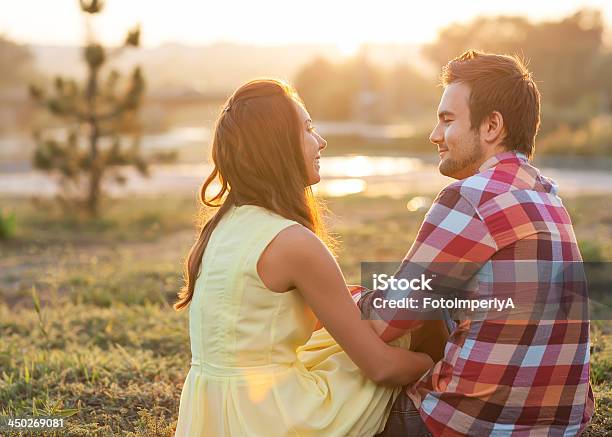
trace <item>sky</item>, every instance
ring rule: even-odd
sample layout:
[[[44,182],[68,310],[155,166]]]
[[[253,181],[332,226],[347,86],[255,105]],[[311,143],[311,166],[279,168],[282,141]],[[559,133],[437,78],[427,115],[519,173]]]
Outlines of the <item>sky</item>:
[[[108,45],[122,42],[126,30],[139,22],[142,26],[142,42],[144,46],[153,47],[168,42],[198,45],[220,42],[249,43],[259,45],[282,45],[296,43],[332,43],[348,54],[365,42],[402,43],[420,44],[434,40],[439,30],[453,21],[467,22],[478,15],[525,15],[534,20],[556,19],[569,14],[582,7],[593,7],[602,10],[609,27],[612,22],[612,2],[608,0],[581,1],[577,0],[512,0],[472,0],[464,2],[443,0],[411,2],[407,0],[308,0],[254,0],[248,1],[164,0],[106,0],[104,11],[94,23],[97,35]],[[80,43],[85,31],[77,0],[0,0],[0,34],[22,43],[53,45],[74,45]]]

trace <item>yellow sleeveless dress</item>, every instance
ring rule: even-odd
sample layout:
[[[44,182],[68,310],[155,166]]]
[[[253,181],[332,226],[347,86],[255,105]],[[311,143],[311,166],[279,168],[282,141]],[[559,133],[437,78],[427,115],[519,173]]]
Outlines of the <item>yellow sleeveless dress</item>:
[[[382,431],[392,403],[400,389],[378,386],[369,381],[325,329],[314,330],[316,319],[297,289],[283,293],[272,292],[263,284],[255,267],[262,252],[280,231],[296,223],[256,206],[245,205],[228,210],[212,234],[202,262],[202,272],[196,283],[194,296],[189,309],[192,362],[182,390],[176,436],[254,436],[261,437],[288,436],[370,436]],[[399,340],[403,347],[409,347],[409,335]]]

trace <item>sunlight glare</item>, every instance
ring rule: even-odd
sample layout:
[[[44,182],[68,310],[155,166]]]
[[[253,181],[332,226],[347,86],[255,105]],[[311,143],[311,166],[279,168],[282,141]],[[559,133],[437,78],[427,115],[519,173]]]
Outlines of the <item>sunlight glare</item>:
[[[350,178],[348,179],[337,179],[322,181],[318,185],[313,186],[313,190],[316,194],[331,197],[340,197],[352,194],[363,193],[366,189],[367,185],[364,180],[355,178]]]

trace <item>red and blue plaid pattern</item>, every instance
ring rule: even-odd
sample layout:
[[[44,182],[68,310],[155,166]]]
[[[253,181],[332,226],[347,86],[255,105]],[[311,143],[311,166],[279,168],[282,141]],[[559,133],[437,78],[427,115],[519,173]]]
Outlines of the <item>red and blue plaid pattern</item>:
[[[575,435],[582,431],[593,414],[594,402],[589,380],[589,319],[564,320],[549,318],[545,320],[462,320],[449,338],[443,359],[417,383],[409,388],[408,394],[418,408],[427,427],[433,435],[501,435]],[[403,269],[410,263],[465,263],[479,266],[479,270],[465,269],[466,274],[477,278],[469,282],[471,289],[466,291],[471,297],[489,298],[507,294],[509,282],[520,290],[522,280],[519,265],[581,262],[581,258],[569,215],[558,196],[555,184],[540,174],[521,153],[507,152],[493,157],[483,164],[476,175],[456,182],[442,190],[431,207],[396,277],[401,277]],[[535,276],[541,270],[534,268],[530,274],[531,286],[547,290],[549,278]]]

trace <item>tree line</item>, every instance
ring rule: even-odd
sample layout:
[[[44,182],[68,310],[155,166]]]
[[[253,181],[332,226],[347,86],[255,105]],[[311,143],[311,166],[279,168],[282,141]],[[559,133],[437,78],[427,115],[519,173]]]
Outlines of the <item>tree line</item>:
[[[469,48],[492,52],[518,55],[527,61],[543,96],[543,118],[542,135],[553,131],[561,125],[578,128],[599,114],[611,112],[612,98],[612,51],[604,45],[603,37],[605,28],[601,11],[584,9],[556,21],[534,22],[520,16],[479,17],[468,23],[455,23],[441,30],[436,40],[422,48],[422,55],[439,71],[444,64]],[[411,119],[423,112],[431,113],[432,107],[439,98],[440,89],[435,87],[437,79],[415,69],[410,59],[389,69],[368,62],[366,51],[358,56],[340,63],[335,63],[319,58],[304,66],[295,79],[296,85],[314,117],[332,120],[352,120],[367,112],[367,121],[386,122]]]

